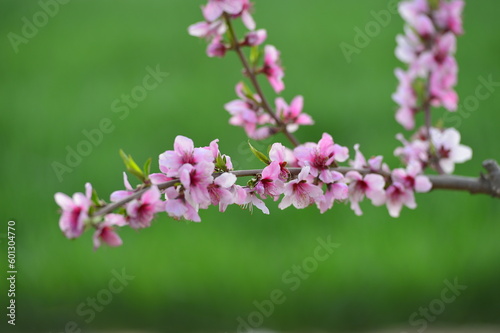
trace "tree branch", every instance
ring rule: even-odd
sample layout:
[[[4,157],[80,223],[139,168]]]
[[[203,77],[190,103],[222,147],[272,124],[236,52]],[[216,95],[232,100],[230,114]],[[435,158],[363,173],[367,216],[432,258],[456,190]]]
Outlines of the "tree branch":
[[[287,137],[294,147],[295,147],[301,144],[294,135],[288,131],[285,124],[277,117],[272,108],[268,102],[263,92],[257,79],[256,74],[254,70],[249,64],[240,46],[234,29],[229,15],[225,13],[224,16],[232,41],[233,45],[232,46],[238,55],[244,67],[245,71],[261,100],[262,107],[274,120],[279,127],[280,131]]]
[[[483,162],[483,167],[487,170],[487,174],[481,174],[478,178],[453,175],[426,175],[432,183],[432,190],[442,189],[443,190],[465,191],[474,194],[485,194],[494,197],[500,198],[500,168],[496,161],[492,160],[487,160]],[[139,187],[135,193],[117,202],[106,205],[94,213],[92,217],[105,215],[133,200],[141,197],[143,193],[147,191],[150,187]],[[345,174],[350,171],[357,171],[362,174],[377,173],[389,179],[390,174],[382,171],[378,172],[374,172],[368,169],[358,169],[347,167],[336,167],[330,169]],[[237,177],[251,177],[262,173],[262,169],[253,169],[249,170],[245,170],[229,171]],[[179,183],[179,180],[172,180],[156,185],[161,191]],[[302,169],[298,167],[288,168],[292,175],[298,175]],[[223,173],[213,173],[215,179]]]

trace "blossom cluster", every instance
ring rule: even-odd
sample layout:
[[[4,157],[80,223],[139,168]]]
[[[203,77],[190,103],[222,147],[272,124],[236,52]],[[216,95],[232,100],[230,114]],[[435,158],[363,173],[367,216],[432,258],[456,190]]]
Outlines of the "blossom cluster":
[[[448,174],[453,173],[456,163],[462,163],[472,158],[472,150],[470,147],[460,144],[460,133],[454,128],[443,129],[435,128],[430,128],[430,138],[426,133],[425,128],[421,128],[412,136],[410,141],[406,140],[402,134],[398,134],[397,137],[404,146],[395,149],[394,154],[401,158],[402,162],[408,165],[413,163],[418,164],[423,170],[434,162],[437,164],[438,170]]]
[[[415,114],[429,106],[442,107],[450,111],[457,110],[458,96],[454,89],[457,82],[458,67],[454,55],[456,48],[456,36],[463,33],[461,15],[464,4],[463,0],[438,0],[434,1],[422,0],[411,0],[400,3],[399,11],[406,23],[404,35],[397,35],[396,58],[409,65],[407,71],[397,67],[395,74],[399,81],[399,85],[392,98],[399,106],[396,115],[396,120],[404,127],[409,130],[415,128]]]
[[[250,149],[265,166],[262,170],[233,170],[232,158],[220,152],[217,138],[207,146],[196,147],[190,138],[180,135],[175,138],[173,148],[159,155],[159,173],[150,173],[150,159],[141,170],[131,157],[121,152],[128,172],[137,177],[141,183],[134,188],[129,182],[127,172],[123,174],[124,189],[113,192],[108,201],[100,199],[88,182],[84,193],[77,193],[70,197],[62,193],[55,193],[55,201],[61,207],[60,228],[67,238],[79,238],[86,229],[95,229],[93,236],[94,248],[98,248],[103,242],[113,247],[121,245],[122,241],[116,231],[117,227],[148,228],[157,214],[165,213],[173,219],[200,222],[200,210],[215,206],[223,213],[231,204],[252,210],[254,206],[265,214],[271,213],[263,200],[269,199],[279,201],[278,208],[283,209],[293,206],[299,210],[314,205],[322,214],[331,209],[336,202],[347,202],[356,215],[362,215],[360,203],[366,198],[375,206],[386,205],[390,216],[398,217],[403,207],[416,208],[415,193],[429,192],[433,185],[423,171],[431,166],[441,173],[453,173],[455,164],[471,159],[472,150],[460,143],[460,134],[456,129],[431,127],[428,122],[407,141],[401,133],[396,137],[404,144],[393,153],[401,159],[403,167],[390,169],[381,156],[365,158],[357,143],[354,147],[354,158],[350,160],[348,148],[335,143],[331,135],[325,132],[318,142],[300,143],[289,136],[301,125],[313,125],[313,118],[303,112],[303,96],[297,96],[289,104],[281,97],[275,98],[274,109],[268,104],[257,82],[256,75],[265,75],[275,92],[279,93],[284,89],[283,76],[279,51],[271,44],[259,49],[267,37],[266,30],[258,30],[251,14],[253,6],[248,0],[210,0],[202,9],[205,21],[189,26],[189,34],[209,40],[207,54],[211,57],[223,57],[229,49],[237,52],[256,93],[241,81],[236,86],[237,99],[226,104],[225,108],[231,115],[230,124],[242,127],[250,139],[260,140],[279,132],[285,132],[294,146],[292,150],[279,143],[274,143],[266,155],[250,145]],[[400,12],[407,23],[405,36],[398,36],[397,56],[409,65],[408,71],[395,70],[401,84],[392,98],[401,105],[396,118],[407,130],[415,127],[414,113],[431,106],[443,106],[449,110],[456,109],[457,98],[453,88],[456,82],[455,36],[462,33],[461,13],[463,5],[462,0],[411,0],[400,3]],[[240,18],[249,31],[241,41],[236,38],[232,21]],[[249,62],[241,51],[245,46],[251,48]],[[244,184],[237,184],[238,177],[252,177]],[[341,167],[340,162],[349,164]]]
[[[207,5],[202,8],[205,20],[192,25],[187,29],[192,36],[208,39],[207,55],[211,57],[224,57],[228,50],[239,50],[245,47],[251,47],[250,66],[248,75],[265,75],[276,94],[281,92],[286,88],[283,81],[284,75],[284,70],[281,64],[280,53],[274,45],[265,45],[262,51],[259,47],[267,39],[267,33],[265,29],[256,30],[256,24],[251,15],[253,5],[247,0],[210,0]],[[284,129],[290,133],[295,132],[300,125],[313,125],[313,120],[308,114],[302,113],[303,105],[303,96],[296,96],[289,105],[282,97],[275,99],[275,113],[268,109],[267,111],[260,95],[252,93],[249,87],[242,82],[236,85],[237,99],[226,104],[225,108],[231,116],[229,123],[243,128],[249,137],[256,140],[262,140]],[[248,31],[243,39],[237,40],[231,25],[231,20],[241,18]],[[259,63],[260,56],[264,59]]]
[[[192,139],[182,136],[176,136],[173,149],[159,155],[159,172],[142,177],[143,183],[134,189],[124,172],[124,189],[113,192],[110,196],[110,203],[121,203],[116,211],[102,216],[93,213],[109,204],[99,198],[90,184],[86,184],[86,194],[76,193],[72,198],[62,193],[57,193],[54,198],[62,210],[59,226],[67,238],[78,238],[88,226],[94,228],[94,247],[98,248],[103,241],[111,246],[121,245],[122,241],[115,231],[116,227],[128,226],[134,229],[148,228],[157,214],[164,212],[173,219],[200,222],[199,210],[216,205],[222,213],[232,203],[251,210],[254,206],[269,215],[269,210],[263,200],[269,198],[275,201],[282,200],[277,207],[284,209],[290,206],[301,209],[314,205],[323,213],[332,208],[335,201],[349,201],[357,216],[362,214],[359,204],[366,196],[375,205],[387,204],[390,215],[397,218],[403,205],[415,209],[414,192],[430,191],[431,185],[428,179],[420,173],[421,169],[417,163],[411,163],[407,169],[396,169],[391,172],[380,155],[366,161],[357,144],[355,159],[350,162],[352,170],[344,174],[335,170],[339,163],[348,161],[349,155],[348,148],[335,144],[330,134],[325,133],[317,143],[310,142],[300,145],[292,150],[277,142],[272,145],[268,157],[260,152],[254,152],[266,165],[260,172],[244,175],[253,177],[244,186],[236,184],[237,178],[233,171],[231,158],[219,151],[218,140],[212,141],[209,146],[195,148]]]

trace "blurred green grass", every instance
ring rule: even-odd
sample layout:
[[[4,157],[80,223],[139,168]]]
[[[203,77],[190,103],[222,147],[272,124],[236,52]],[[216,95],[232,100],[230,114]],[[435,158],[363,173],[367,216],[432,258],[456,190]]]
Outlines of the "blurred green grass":
[[[235,98],[233,86],[241,78],[240,65],[232,53],[222,60],[205,57],[205,43],[187,35],[187,26],[201,20],[200,1],[73,1],[60,7],[60,12],[15,54],[6,36],[10,32],[20,33],[23,16],[30,17],[40,9],[37,1],[2,0],[0,7],[1,60],[0,131],[2,146],[1,220],[14,219],[17,223],[18,261],[18,328],[33,331],[63,331],[66,322],[74,320],[83,330],[114,328],[150,328],[175,332],[200,330],[235,331],[238,318],[256,311],[252,301],[267,299],[274,288],[285,288],[281,274],[313,253],[317,237],[330,235],[341,247],[279,305],[263,326],[283,330],[315,328],[326,330],[353,330],[397,325],[408,326],[408,316],[440,295],[444,280],[456,277],[469,288],[439,316],[438,323],[499,323],[498,306],[500,291],[498,200],[461,193],[439,192],[417,196],[419,210],[404,210],[401,219],[391,219],[385,209],[363,205],[364,215],[356,218],[347,205],[340,204],[323,216],[315,209],[278,211],[276,204],[270,203],[271,216],[231,208],[223,215],[212,209],[202,212],[202,224],[178,222],[162,216],[147,231],[122,230],[123,247],[92,252],[90,233],[75,241],[64,239],[58,228],[58,213],[52,194],[82,192],[84,183],[89,180],[103,197],[122,186],[120,147],[140,162],[171,148],[176,134],[190,136],[199,147],[219,137],[221,149],[246,168],[259,165],[246,149],[246,138],[240,129],[228,126],[223,104]],[[259,26],[268,29],[269,42],[281,50],[286,72],[284,97],[288,100],[300,93],[305,97],[305,111],[313,116],[317,125],[303,128],[297,135],[302,141],[317,141],[323,132],[330,132],[338,143],[351,147],[359,142],[366,155],[383,154],[390,165],[398,165],[391,153],[398,144],[393,135],[402,130],[393,118],[394,104],[389,97],[397,85],[392,70],[400,65],[394,56],[395,34],[402,32],[402,21],[396,16],[348,65],[340,50],[340,42],[353,43],[355,26],[362,28],[373,19],[369,11],[386,9],[387,0],[347,2],[316,0],[312,6],[296,1],[258,1],[255,16]],[[495,0],[468,3],[465,12],[465,35],[459,39],[458,59],[460,66],[458,91],[462,98],[474,93],[478,76],[500,78],[498,4]],[[499,92],[492,94],[460,127],[463,142],[474,148],[474,160],[457,167],[458,174],[477,175],[484,158],[498,158]],[[74,148],[84,137],[80,131],[94,129],[105,116],[117,127],[60,183],[50,165],[55,161],[64,162],[67,144]],[[170,75],[121,121],[111,110],[111,102],[141,83],[148,67],[158,65]],[[76,312],[77,306],[106,287],[114,269],[124,269],[136,278],[87,324]]]

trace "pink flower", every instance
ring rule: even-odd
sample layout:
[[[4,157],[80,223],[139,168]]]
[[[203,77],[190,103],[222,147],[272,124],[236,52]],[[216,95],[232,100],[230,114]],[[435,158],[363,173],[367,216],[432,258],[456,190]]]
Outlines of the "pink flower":
[[[158,185],[169,181],[174,179],[175,178],[168,177],[164,174],[162,173],[152,173],[154,174],[150,174],[149,177],[150,180],[153,185]]]
[[[186,164],[179,169],[179,178],[185,189],[186,200],[195,208],[199,207],[206,208],[210,203],[210,198],[207,186],[213,182],[213,178],[212,174],[214,171],[215,165],[211,162],[207,162],[203,161],[194,166],[190,164]]]
[[[388,187],[386,191],[386,202],[387,206],[390,216],[395,217],[399,217],[400,212],[403,206],[404,205],[411,209],[417,208],[415,203],[414,194],[412,190],[407,188],[401,183],[394,183]]]
[[[306,208],[308,206],[313,203],[323,195],[321,188],[308,182],[307,179],[310,173],[311,167],[305,166],[299,174],[297,179],[291,181],[285,184],[284,197],[278,207],[281,209],[285,209],[291,205],[298,209]]]
[[[457,78],[458,66],[454,57],[448,57],[445,61],[431,73],[430,83],[431,99],[431,104],[436,107],[442,106],[450,111],[454,111],[457,109],[458,97],[457,93],[453,89],[457,82]]]
[[[428,0],[412,0],[400,2],[399,7],[399,12],[403,19],[411,25],[415,27],[416,23],[420,16],[429,12],[429,7]]]
[[[418,192],[427,192],[431,190],[432,184],[429,179],[425,176],[420,174],[422,170],[421,165],[417,162],[413,162],[408,165],[406,170],[399,168],[393,170],[391,177],[394,182],[400,183],[404,185],[408,189]]]
[[[263,140],[271,136],[277,132],[275,127],[261,127],[259,128],[257,128],[252,134],[248,134],[249,138],[256,140]]]
[[[198,213],[198,208],[193,207],[185,198],[185,196],[178,193],[176,189],[172,188],[168,188],[165,195],[167,200],[165,204],[165,210],[169,216],[175,219],[179,219],[184,218],[191,221],[196,222],[201,222],[201,219]]]
[[[117,202],[133,194],[134,193],[133,189],[128,180],[128,178],[126,172],[123,172],[123,180],[126,190],[122,190],[114,191],[110,196],[110,200],[113,202]]]
[[[383,158],[381,155],[372,157],[367,161],[366,159],[359,149],[360,144],[354,144],[355,155],[355,159],[349,162],[350,166],[355,169],[368,169],[373,172],[383,171],[389,172],[389,168],[386,164],[382,164]]]
[[[279,179],[281,171],[280,163],[276,161],[271,163],[263,169],[262,173],[257,182],[254,188],[255,191],[265,199],[267,195],[277,199],[283,193],[284,189],[284,183]]]
[[[243,6],[242,10],[240,14],[232,15],[232,17],[237,17],[241,16],[243,22],[246,27],[250,30],[255,30],[256,26],[256,24],[251,14],[252,9],[253,5],[250,1],[251,0],[242,0],[243,4]]]
[[[401,159],[405,164],[409,164],[415,161],[416,162],[420,163],[422,168],[426,166],[429,158],[428,154],[429,148],[429,143],[427,140],[415,139],[409,143],[400,133],[395,137],[403,143],[403,147],[399,147],[394,150],[394,155],[401,158]]]
[[[104,221],[99,224],[93,236],[94,250],[100,247],[102,241],[110,246],[115,247],[122,245],[122,240],[114,230],[113,226],[122,226],[126,225],[126,221],[123,215],[119,214],[106,214]]]
[[[215,139],[210,143],[209,147],[204,147],[207,149],[211,151],[213,158],[214,163],[216,163],[218,157],[220,156],[225,162],[224,169],[225,171],[229,171],[233,169],[232,161],[231,160],[230,156],[223,154],[221,154],[219,148],[218,143],[219,139]]]
[[[425,47],[420,38],[414,31],[413,29],[408,26],[404,27],[405,35],[397,35],[396,39],[397,45],[395,52],[396,57],[401,61],[405,63],[411,63],[415,61],[420,53],[424,51]]]
[[[415,25],[414,27],[416,31],[423,39],[430,39],[435,32],[435,29],[433,24],[430,18],[426,15],[420,15],[418,16],[417,16],[414,23]]]
[[[280,62],[280,54],[278,50],[274,46],[270,45],[266,45],[264,52],[264,66],[262,71],[267,77],[271,85],[277,94],[284,90],[285,86],[283,82],[284,72]]]
[[[253,211],[253,206],[257,207],[260,210],[265,214],[269,215],[269,210],[266,206],[264,202],[256,196],[256,192],[252,189],[248,188],[246,188],[247,194],[246,198],[243,204],[245,208],[246,206],[252,213]]]
[[[160,170],[169,177],[178,177],[178,170],[185,164],[190,164],[194,165],[203,161],[210,162],[213,160],[211,152],[209,150],[202,148],[195,148],[192,140],[186,137],[180,135],[176,137],[174,144],[174,150],[165,152],[159,156],[159,160]]]
[[[297,96],[291,102],[290,106],[286,103],[284,99],[280,97],[276,99],[276,113],[277,117],[283,121],[283,123],[287,124],[287,129],[290,133],[294,132],[298,129],[299,125],[310,125],[315,124],[310,115],[302,113],[303,105],[303,96]]]
[[[267,133],[257,132],[257,125],[273,124],[273,121],[270,116],[263,111],[260,105],[260,97],[257,95],[251,96],[247,96],[244,91],[244,86],[241,82],[236,85],[236,92],[240,99],[234,100],[226,104],[225,108],[232,116],[229,123],[235,126],[243,127],[250,138],[261,137]]]
[[[367,167],[367,163],[366,159],[359,149],[360,145],[359,144],[355,144],[354,147],[355,152],[355,156],[354,160],[349,162],[350,166],[355,169],[363,169]]]
[[[153,218],[154,218],[155,214],[164,210],[165,203],[160,199],[161,194],[159,190],[156,186],[152,186],[152,187],[143,193],[140,198],[132,201],[126,206],[127,213],[128,217],[128,221],[131,227],[135,229],[149,227]]]
[[[271,161],[279,163],[280,167],[280,173],[278,178],[283,181],[287,181],[290,177],[290,172],[286,167],[290,160],[290,157],[294,159],[293,152],[289,149],[285,147],[280,143],[274,143],[271,148],[269,152],[269,157]]]
[[[91,197],[92,195],[92,187],[90,183],[86,183],[85,186],[86,189],[85,194],[79,192],[74,194],[72,198],[63,193],[59,192],[55,194],[55,200],[62,210],[62,214],[59,221],[60,228],[67,238],[77,238],[82,234],[85,226],[85,221],[88,217],[89,210],[92,205]]]
[[[462,13],[465,2],[461,0],[453,0],[449,2],[447,1],[440,1],[440,5],[434,16],[438,26],[445,30],[449,30],[455,34],[455,35],[459,35],[463,34],[462,21]]]
[[[348,149],[334,143],[332,138],[329,134],[324,133],[318,144],[313,143],[309,143],[299,146],[294,149],[294,154],[298,161],[299,166],[303,167],[306,166],[310,166],[310,173],[315,177],[319,177],[320,180],[325,183],[331,183],[344,177],[337,172],[329,170],[330,166],[336,161],[343,162],[348,159]]]
[[[229,14],[239,14],[243,9],[243,0],[209,0],[208,4],[202,8],[204,16],[207,21],[211,22],[217,19],[225,12]]]
[[[385,190],[384,192],[385,180],[381,175],[375,174],[368,174],[363,177],[358,171],[350,171],[346,174],[346,178],[351,181],[349,187],[349,197],[351,204],[351,210],[352,208],[357,216],[362,215],[362,212],[358,203],[363,200],[365,196],[369,198],[375,206],[382,205],[385,201]]]
[[[231,191],[232,186],[235,184],[237,178],[234,174],[228,173],[224,173],[217,177],[212,184],[208,185],[208,191],[212,205],[219,205],[219,212],[224,212],[229,204],[234,203],[235,199],[233,194]]]
[[[327,184],[327,189],[324,195],[320,196],[321,197],[316,198],[316,202],[317,206],[322,214],[328,210],[332,208],[335,200],[344,200],[348,198],[349,192],[348,186],[344,183],[338,182],[339,183]]]
[[[224,57],[227,51],[228,47],[225,45],[221,36],[217,36],[213,38],[211,42],[208,46],[206,51],[208,56],[211,57],[220,57],[220,58]]]
[[[244,40],[243,45],[250,46],[257,46],[262,44],[267,38],[267,31],[264,29],[259,29],[261,30],[253,31],[247,33]]]
[[[188,31],[190,35],[197,37],[204,38],[213,38],[217,36],[221,36],[227,31],[227,27],[224,21],[220,20],[218,20],[211,22],[204,22],[206,21],[196,23],[188,27]]]
[[[462,163],[472,158],[472,150],[470,147],[460,144],[460,134],[456,129],[452,128],[441,130],[435,128],[431,128],[431,141],[439,158],[439,165],[445,173],[453,173],[455,165],[455,163]]]
[[[415,110],[417,106],[417,97],[413,85],[414,76],[408,72],[405,72],[399,68],[395,70],[395,74],[399,80],[399,84],[396,92],[392,96],[393,100],[398,103],[400,107],[396,114],[396,120],[406,129],[410,129],[414,128],[415,124],[414,116],[416,112]]]

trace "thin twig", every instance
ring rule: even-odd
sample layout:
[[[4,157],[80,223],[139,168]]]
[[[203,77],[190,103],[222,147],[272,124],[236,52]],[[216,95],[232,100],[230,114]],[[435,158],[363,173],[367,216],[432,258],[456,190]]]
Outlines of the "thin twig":
[[[292,144],[295,147],[301,144],[294,135],[287,130],[286,125],[277,117],[272,108],[268,102],[263,92],[257,79],[256,74],[254,70],[249,64],[247,59],[240,47],[234,28],[232,24],[231,19],[228,14],[223,14],[232,40],[233,45],[232,45],[244,67],[245,71],[261,100],[261,104],[266,113],[268,113],[274,120],[279,127],[280,131],[284,133],[284,134]]]
[[[479,177],[470,177],[451,175],[426,175],[432,183],[432,189],[435,190],[439,189],[446,190],[464,191],[473,194],[485,194],[494,197],[500,198],[500,168],[496,162],[496,161],[489,160],[482,163],[488,173]],[[92,216],[101,216],[109,213],[131,201],[141,197],[143,193],[149,189],[149,187],[137,189],[135,193],[117,202],[107,205],[95,212]],[[344,174],[350,171],[356,171],[362,174],[377,173],[389,179],[390,173],[379,171],[375,172],[368,169],[357,169],[349,167],[337,167],[329,169]],[[245,170],[229,171],[237,177],[252,177],[262,173],[263,169],[253,169],[249,170]],[[161,191],[179,183],[178,179],[166,182],[156,185]],[[292,175],[298,175],[302,169],[298,167],[292,167],[288,169]],[[223,173],[214,173],[213,176],[216,178]]]

